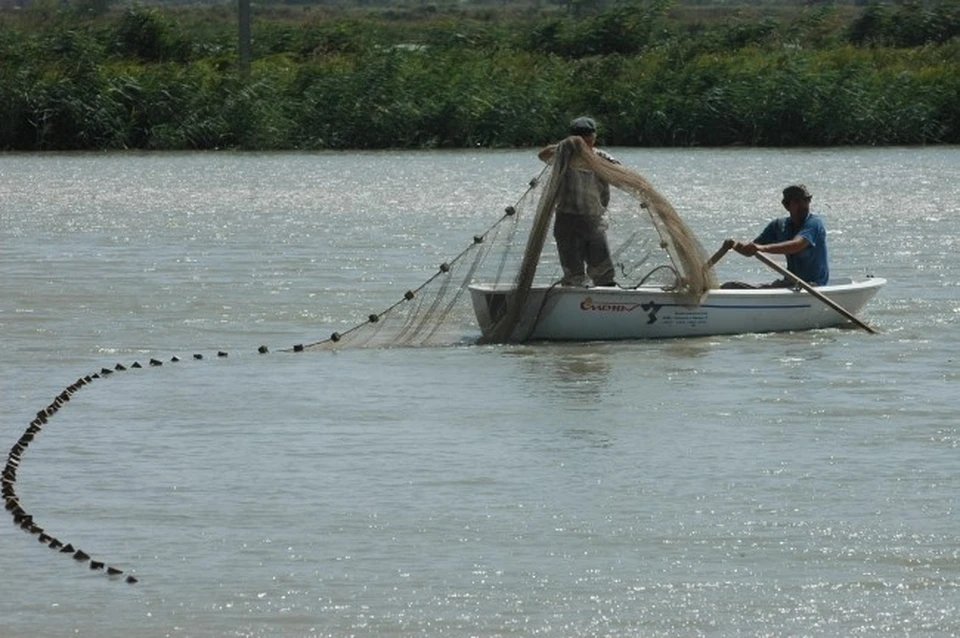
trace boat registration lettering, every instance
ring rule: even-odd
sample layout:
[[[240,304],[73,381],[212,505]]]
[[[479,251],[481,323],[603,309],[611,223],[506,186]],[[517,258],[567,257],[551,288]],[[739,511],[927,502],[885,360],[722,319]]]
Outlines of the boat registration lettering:
[[[580,305],[581,310],[587,311],[608,312],[616,312],[620,313],[627,312],[631,312],[640,307],[640,303],[595,303],[590,296],[583,299]]]
[[[693,327],[706,324],[708,319],[708,313],[704,310],[696,310],[690,311],[676,310],[673,314],[671,324],[673,325]]]

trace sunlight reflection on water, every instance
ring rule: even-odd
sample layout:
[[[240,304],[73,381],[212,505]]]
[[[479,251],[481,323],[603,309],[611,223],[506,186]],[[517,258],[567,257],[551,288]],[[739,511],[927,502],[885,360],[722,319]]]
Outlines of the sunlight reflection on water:
[[[10,635],[183,636],[372,635],[840,635],[894,631],[948,636],[960,632],[954,595],[960,583],[956,520],[958,331],[956,233],[942,224],[958,212],[960,153],[956,148],[812,150],[612,150],[664,191],[710,250],[728,236],[748,239],[775,213],[783,184],[806,180],[828,223],[834,272],[886,276],[890,283],[865,310],[879,337],[848,329],[637,343],[489,346],[288,354],[276,350],[340,329],[386,305],[499,216],[540,169],[531,151],[420,153],[3,155],[0,309],[0,394],[6,398],[2,432],[11,443],[65,383],[105,365],[161,357],[166,365],[117,375],[80,392],[32,444],[21,468],[17,491],[46,528],[142,577],[132,588],[81,569],[9,524],[0,526],[5,557],[0,611]],[[720,263],[721,278],[768,278],[763,267],[731,255]]]

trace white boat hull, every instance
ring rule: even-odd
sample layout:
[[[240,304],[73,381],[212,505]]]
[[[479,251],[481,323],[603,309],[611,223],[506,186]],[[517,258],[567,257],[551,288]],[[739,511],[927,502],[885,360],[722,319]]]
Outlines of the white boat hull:
[[[511,340],[574,340],[578,341],[664,338],[806,330],[848,323],[846,318],[807,292],[788,288],[754,289],[716,289],[711,291],[696,305],[690,305],[688,300],[655,286],[642,286],[636,289],[560,287],[533,287]],[[858,313],[886,282],[882,277],[840,281],[816,289],[852,314]],[[495,319],[505,306],[507,296],[512,294],[512,287],[507,285],[474,284],[469,287],[475,312],[484,336],[490,336]]]

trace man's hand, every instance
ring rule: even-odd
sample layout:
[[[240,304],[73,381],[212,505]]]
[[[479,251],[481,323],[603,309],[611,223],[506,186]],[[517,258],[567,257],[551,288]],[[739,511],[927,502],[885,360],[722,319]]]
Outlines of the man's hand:
[[[538,158],[545,163],[549,163],[552,160],[556,153],[557,148],[558,144],[552,144],[540,150],[538,154]]]
[[[754,256],[755,254],[759,252],[759,247],[753,242],[743,243],[738,241],[734,246],[734,250],[735,250],[742,255],[750,257]]]

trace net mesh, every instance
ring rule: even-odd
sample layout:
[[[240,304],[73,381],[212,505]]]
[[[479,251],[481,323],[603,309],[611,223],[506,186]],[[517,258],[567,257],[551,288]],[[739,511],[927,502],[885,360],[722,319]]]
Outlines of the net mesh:
[[[705,266],[708,257],[699,241],[672,206],[642,175],[624,166],[601,159],[578,136],[571,136],[559,144],[554,158],[534,179],[516,204],[507,207],[503,215],[485,231],[475,236],[459,254],[438,266],[437,270],[419,286],[407,290],[392,304],[343,331],[294,349],[324,349],[354,347],[432,346],[477,342],[477,324],[467,287],[478,283],[510,289],[505,303],[479,341],[493,343],[524,341],[525,333],[518,330],[533,288],[557,286],[563,274],[555,249],[545,246],[559,195],[572,170],[591,170],[611,185],[611,197],[607,209],[608,227],[607,234],[620,288],[628,289],[650,284],[675,293],[685,304],[696,305],[707,291],[718,286],[712,271]]]

